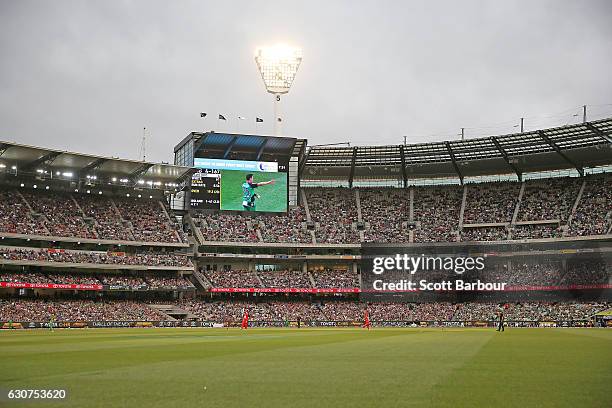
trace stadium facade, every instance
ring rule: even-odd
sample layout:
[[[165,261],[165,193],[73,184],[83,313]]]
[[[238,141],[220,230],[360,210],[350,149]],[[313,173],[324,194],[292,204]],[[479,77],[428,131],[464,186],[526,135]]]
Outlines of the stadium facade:
[[[309,146],[306,139],[215,133],[191,133],[174,148],[175,165],[149,163],[94,156],[0,142],[0,327],[43,327],[50,324],[70,327],[239,325],[245,309],[250,311],[251,325],[361,325],[365,307],[375,325],[493,325],[497,310],[504,308],[509,324],[583,326],[611,322],[607,313],[612,295],[612,175],[612,118],[517,134],[419,144],[380,146]],[[486,255],[490,261],[486,271],[469,278],[506,283],[507,291],[458,291],[409,292],[400,298],[392,293],[383,298],[366,296],[366,255],[378,251]],[[250,172],[261,178],[253,184],[258,195],[247,202],[239,190],[239,211],[223,211],[237,181]],[[287,211],[274,212],[276,202],[286,200]],[[273,189],[261,181],[277,177]]]

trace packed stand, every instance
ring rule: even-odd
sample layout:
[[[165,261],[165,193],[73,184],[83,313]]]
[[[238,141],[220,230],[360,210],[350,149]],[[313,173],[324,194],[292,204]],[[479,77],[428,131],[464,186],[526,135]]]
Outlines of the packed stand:
[[[507,231],[505,227],[474,227],[466,228],[465,226],[461,232],[461,241],[492,241],[507,240]]]
[[[603,235],[607,233],[610,227],[612,220],[612,176],[600,176],[596,177],[588,178],[582,195],[575,212],[572,217],[569,230],[569,235],[574,236]]]
[[[315,281],[315,287],[320,288],[354,288],[359,287],[359,283],[357,274],[347,269],[326,269],[322,270],[316,270],[311,273]]]
[[[138,241],[175,243],[180,242],[179,234],[169,218],[160,201],[130,198],[114,199],[114,201],[123,220],[131,223],[134,239]]]
[[[352,226],[358,221],[355,192],[352,190],[341,188],[310,188],[305,190],[312,221],[318,224],[315,233],[317,243],[330,243],[334,244],[351,243],[360,243],[359,232]]]
[[[442,186],[438,187],[419,187],[414,189],[414,220],[420,223],[420,227],[415,231],[415,242],[455,242],[457,239],[457,233],[462,197],[462,188],[458,186]]]
[[[234,302],[206,302],[198,300],[184,300],[178,305],[183,309],[197,316],[199,320],[204,321],[229,322],[240,322],[243,317],[246,309],[249,314],[250,321],[274,321],[278,320],[278,316],[272,312],[266,303]]]
[[[37,220],[33,218],[27,204],[17,191],[13,190],[0,190],[0,231],[3,232],[18,234],[43,235],[50,235],[41,219]]]
[[[0,273],[0,282],[23,283],[44,283],[46,284],[57,283],[49,277],[42,273],[36,272],[30,272],[26,273]]]
[[[145,277],[147,284],[150,289],[195,289],[194,285],[185,277],[175,276],[162,276],[150,275]]]
[[[409,221],[410,203],[409,191],[405,189],[377,189],[365,188],[359,190],[362,216],[362,219],[367,225],[364,236],[366,242],[409,242],[409,230],[402,226]]]
[[[261,287],[261,283],[258,277],[254,272],[246,270],[227,270],[219,271],[210,270],[206,271],[202,271],[214,287],[225,288],[242,288]]]
[[[84,221],[82,212],[70,196],[58,193],[42,192],[35,193],[24,189],[21,193],[30,205],[34,212],[44,216],[46,228],[52,236],[69,237],[76,237],[94,239],[98,237],[93,225],[89,225]]]
[[[83,212],[85,217],[89,217],[93,219],[95,223],[95,229],[97,233],[97,238],[109,240],[118,240],[133,241],[134,237],[130,229],[123,225],[119,212],[110,199],[82,194],[75,194],[74,197]]]
[[[67,284],[90,285],[100,285],[101,283],[99,279],[95,276],[90,274],[68,274],[50,273],[46,275],[51,279],[53,283],[60,284]]]
[[[288,209],[287,215],[278,216],[258,217],[261,234],[265,242],[279,243],[312,243],[312,236],[310,232],[303,227],[307,220],[304,208],[300,206]]]
[[[54,249],[32,249],[0,247],[0,259],[16,261],[28,261],[47,262],[70,263],[105,264],[122,265],[133,265],[175,267],[191,267],[192,265],[187,257],[173,254],[151,254],[147,253],[135,254],[131,254],[112,252],[96,252],[70,251]]]
[[[0,301],[0,321],[29,322],[49,322],[50,320],[59,321],[153,321],[165,320],[165,316],[143,303],[131,301],[102,301],[80,300],[69,301],[33,300],[25,300],[9,299]]]
[[[515,209],[519,194],[520,188],[520,183],[508,182],[497,182],[493,183],[467,184],[467,191],[466,201],[463,220],[464,224],[493,223],[510,223]]]
[[[562,236],[562,231],[557,225],[547,224],[528,224],[524,225],[517,225],[513,228],[512,233],[512,239],[516,240],[527,239],[557,238]]]
[[[612,271],[612,267],[603,261],[582,261],[580,262],[568,262],[568,270],[561,280],[561,284],[566,285],[587,285],[611,283]]]
[[[308,275],[308,274],[301,271],[279,270],[281,271],[261,271],[257,272],[258,276],[260,277],[264,287],[269,288],[311,288],[312,284]]]
[[[554,220],[567,220],[576,199],[581,186],[582,180],[574,178],[551,178],[546,180],[526,181],[524,192],[520,206],[518,220],[523,221]]]
[[[299,319],[303,321],[320,321],[325,320],[325,316],[323,314],[319,305],[314,303],[304,302],[269,302],[269,308],[279,320],[284,321],[288,320],[295,321]]]
[[[253,228],[252,219],[240,215],[218,214],[204,214],[199,216],[196,222],[200,229],[206,241],[239,242],[260,242],[255,228]]]

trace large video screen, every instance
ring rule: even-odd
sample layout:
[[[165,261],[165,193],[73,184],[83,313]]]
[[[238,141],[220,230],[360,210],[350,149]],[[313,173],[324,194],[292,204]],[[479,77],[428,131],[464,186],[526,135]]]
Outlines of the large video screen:
[[[194,209],[208,209],[226,211],[270,212],[286,212],[288,203],[287,163],[234,160],[194,158],[194,167],[199,169],[192,177],[190,206]]]

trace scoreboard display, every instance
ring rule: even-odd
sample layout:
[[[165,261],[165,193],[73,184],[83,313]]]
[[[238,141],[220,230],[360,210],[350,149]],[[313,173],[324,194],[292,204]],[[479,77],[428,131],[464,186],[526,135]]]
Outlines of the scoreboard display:
[[[216,169],[200,169],[192,175],[191,186],[191,198],[190,202],[192,208],[211,209],[220,209],[220,170]]]
[[[271,212],[286,212],[288,207],[288,161],[282,162],[271,162],[194,158],[194,166],[199,170],[192,175],[191,186],[190,205],[192,209],[199,209],[229,211]]]

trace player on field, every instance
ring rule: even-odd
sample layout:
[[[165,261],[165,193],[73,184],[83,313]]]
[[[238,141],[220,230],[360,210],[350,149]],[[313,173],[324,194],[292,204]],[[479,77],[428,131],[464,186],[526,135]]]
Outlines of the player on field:
[[[274,184],[275,180],[274,179],[267,181],[255,183],[253,181],[253,174],[246,174],[246,181],[242,185],[243,195],[243,199],[242,203],[243,207],[246,211],[255,211],[255,201],[260,195],[256,194],[254,189],[265,185]]]
[[[498,325],[496,331],[499,331],[504,332],[504,316],[503,311],[500,310],[497,314],[498,316]]]
[[[366,306],[366,308],[364,310],[364,321],[363,328],[367,328],[369,331],[371,327],[371,323],[369,317],[369,313]]]

